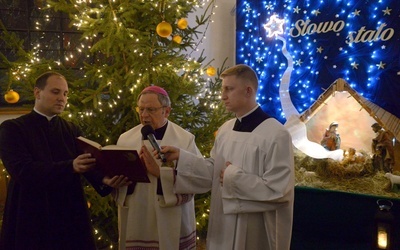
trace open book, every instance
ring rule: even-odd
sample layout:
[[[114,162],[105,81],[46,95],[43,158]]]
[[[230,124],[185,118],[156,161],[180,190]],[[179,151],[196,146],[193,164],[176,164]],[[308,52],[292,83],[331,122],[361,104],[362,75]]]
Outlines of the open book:
[[[147,170],[139,157],[137,150],[132,149],[132,148],[115,145],[108,145],[103,147],[98,143],[89,139],[79,136],[76,140],[79,149],[84,153],[91,153],[92,157],[96,158],[96,168],[104,174],[111,178],[116,175],[123,175],[129,178],[129,180],[136,182],[150,182],[150,181],[147,175]]]

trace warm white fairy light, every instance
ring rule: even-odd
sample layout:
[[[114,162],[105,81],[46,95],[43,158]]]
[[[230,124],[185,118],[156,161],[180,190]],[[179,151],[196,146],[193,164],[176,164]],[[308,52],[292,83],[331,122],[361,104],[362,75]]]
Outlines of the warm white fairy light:
[[[175,69],[176,66],[170,63],[162,64],[159,65],[160,68],[166,67],[171,68],[178,74],[179,73],[187,74],[187,81],[192,83],[206,85],[205,81],[199,81],[199,77],[204,76],[204,71],[202,68],[198,68],[202,64],[197,62],[195,58],[191,58],[190,55],[186,63],[179,69]],[[89,25],[92,19],[89,13],[100,15],[104,7],[102,4],[99,10],[95,11],[85,11],[74,17],[78,20],[73,24],[79,31],[84,25]],[[77,114],[82,118],[87,117],[91,117],[98,112],[103,112],[102,105],[106,111],[108,107],[113,108],[113,105],[117,105],[117,100],[121,100],[121,96],[117,94],[116,100],[110,100],[104,101],[104,106],[101,101],[96,102],[99,108],[94,111],[89,111]],[[129,91],[132,92],[137,91],[137,89],[143,87],[142,80],[143,74],[138,72],[128,71],[133,75],[138,77],[131,79],[135,82],[130,87]],[[91,49],[91,46],[87,46],[83,43],[76,46],[75,52],[79,54]],[[82,6],[87,6],[90,1],[82,1],[78,0],[74,3],[76,8],[82,8]],[[70,62],[77,57],[77,54],[70,54],[65,56],[65,61]],[[85,37],[85,41],[90,41],[97,37],[97,34],[92,34]],[[100,79],[104,77],[101,69],[99,69],[96,74],[96,78]],[[34,53],[35,57],[32,59],[32,63],[40,61],[39,56],[38,58],[39,53]],[[147,56],[135,48],[134,52],[140,57]],[[187,4],[191,4],[196,3],[196,7],[200,6],[199,1],[187,1]],[[207,6],[205,5],[211,1],[201,1],[201,6]],[[41,49],[39,43],[35,49],[37,52]],[[141,41],[137,38],[131,40],[138,43]],[[206,93],[199,93],[198,97],[205,96]],[[151,69],[156,72],[159,71],[159,67]],[[143,69],[142,72],[146,74],[149,69]],[[118,18],[114,16],[113,20],[118,23]],[[205,105],[216,106],[212,103],[205,103]],[[181,12],[181,6],[178,6],[177,12]],[[111,86],[113,82],[109,81],[106,85]],[[201,42],[207,38],[202,35]],[[117,93],[124,93],[120,88]],[[200,51],[197,47],[192,51]],[[62,64],[60,61],[57,61],[58,66]],[[90,58],[90,55],[86,54],[86,58]],[[37,23],[38,30],[41,25]],[[69,118],[73,116],[72,114],[68,114]],[[165,8],[171,8],[170,4]],[[128,35],[134,37],[133,33]],[[143,3],[149,0],[142,0]],[[84,79],[89,76],[84,75]],[[212,12],[210,13],[213,15],[216,13]],[[99,234],[97,230],[95,234]],[[208,216],[204,214],[203,217]],[[158,6],[158,3],[154,5]],[[101,237],[97,238],[101,240]],[[113,248],[111,244],[110,248]],[[124,25],[120,23],[119,25]]]

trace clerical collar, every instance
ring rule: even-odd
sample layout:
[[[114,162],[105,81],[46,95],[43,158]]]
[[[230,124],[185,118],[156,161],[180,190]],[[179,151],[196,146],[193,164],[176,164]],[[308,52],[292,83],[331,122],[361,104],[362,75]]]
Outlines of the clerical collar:
[[[255,107],[244,115],[240,117],[238,117],[236,118],[240,121],[242,121],[243,118],[249,115],[255,111],[259,106],[260,105],[256,105]]]
[[[33,108],[34,111],[40,115],[41,115],[47,118],[48,122],[49,121],[56,116],[58,115],[48,116],[40,112],[35,108]]]
[[[157,140],[162,140],[162,139],[164,135],[168,124],[168,119],[165,124],[161,127],[157,129],[153,130],[155,131],[155,136]]]
[[[244,116],[241,117],[241,121],[239,121],[239,117],[237,120],[234,125],[233,129],[234,131],[243,132],[251,132],[257,127],[264,121],[269,118],[271,117],[260,108],[262,107],[257,106],[256,108],[249,113]]]

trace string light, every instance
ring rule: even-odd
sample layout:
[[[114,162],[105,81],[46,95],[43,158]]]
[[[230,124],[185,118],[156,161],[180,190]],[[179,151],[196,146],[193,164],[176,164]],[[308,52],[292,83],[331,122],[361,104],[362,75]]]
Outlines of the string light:
[[[72,67],[79,61],[85,61],[86,58],[90,58],[89,52],[92,48],[91,46],[98,36],[95,32],[91,34],[85,34],[82,40],[72,36],[67,39],[67,35],[58,37],[67,49],[63,53],[61,58],[56,63],[61,66]],[[211,96],[207,91],[206,85],[214,79],[208,77],[206,81],[199,81],[199,78],[205,76],[200,63],[196,62],[196,58],[192,58],[192,52],[197,51],[199,47],[207,37],[197,34],[200,38],[194,45],[192,51],[186,51],[187,62],[179,69],[172,69],[179,75],[183,75],[187,74],[187,80],[199,84],[204,84],[204,92],[198,95],[201,99],[201,96]],[[26,77],[33,65],[43,60],[45,53],[52,48],[40,41],[46,41],[45,36],[35,41],[35,45],[31,44],[33,50],[29,54],[30,62],[25,65],[17,67],[12,69],[13,77],[18,80]],[[98,5],[96,11],[91,8],[92,1],[75,1],[75,8],[83,11],[74,16],[73,26],[80,32],[84,26],[92,24],[94,19],[100,16],[106,7],[102,5]],[[93,103],[97,104],[96,110],[86,110],[78,112],[74,115],[84,119],[91,117],[103,112],[109,112],[110,109],[118,105],[122,95],[117,94],[115,95],[107,95],[108,98],[99,98]],[[151,70],[160,72],[160,68],[166,68],[177,67],[168,63],[166,65],[160,64],[158,69],[154,68],[143,69],[140,73],[129,71],[128,75],[132,75],[133,83],[128,89],[132,92],[139,87],[142,87],[143,77],[148,75],[147,72]],[[89,76],[98,79],[103,79],[102,82],[106,82],[108,86],[112,86],[114,82],[108,78],[103,68],[99,68],[96,74]],[[187,6],[198,2],[200,7],[208,6],[211,2],[209,14],[214,15],[215,1],[211,0],[207,1],[193,1],[186,2]],[[44,18],[39,18],[34,28],[39,31],[53,20],[48,15]],[[113,21],[120,29],[122,26],[118,16],[114,15]],[[210,101],[203,104],[213,108],[218,108],[218,105]],[[148,55],[139,50],[135,50],[136,56],[142,57]],[[99,240],[105,240],[97,228],[95,232]],[[205,34],[209,25],[213,21],[211,17],[206,24],[207,27],[201,32]],[[142,42],[136,38],[131,41],[137,43]],[[68,117],[73,119],[74,114],[69,112]],[[207,218],[208,214],[204,213],[201,217]],[[168,11],[176,11],[180,12],[180,8]],[[143,0],[147,3],[152,0]],[[86,74],[82,77],[89,78]],[[113,249],[113,244],[108,247]],[[119,94],[123,90],[117,90]],[[218,95],[214,92],[212,96]],[[168,4],[167,8],[172,8]],[[104,64],[104,69],[108,66]],[[110,140],[106,138],[107,143]],[[51,9],[50,5],[46,6]],[[52,66],[49,66],[50,71]]]
[[[319,95],[333,83],[337,78],[343,78],[361,95],[400,118],[400,109],[394,97],[390,98],[386,93],[398,92],[398,87],[392,86],[399,82],[400,68],[400,53],[397,45],[400,41],[400,34],[398,17],[400,16],[400,2],[393,0],[372,1],[368,0],[349,1],[335,0],[330,1],[304,0],[288,0],[274,1],[240,0],[237,4],[237,21],[236,62],[248,64],[256,70],[260,80],[260,90],[258,94],[258,101],[263,109],[283,122],[286,120],[285,114],[280,111],[279,89],[283,72],[288,68],[287,59],[283,54],[281,40],[274,38],[278,33],[287,43],[287,50],[294,62],[292,74],[290,76],[290,93],[293,103],[298,111],[302,112],[312,105]],[[279,30],[284,25],[283,31]]]

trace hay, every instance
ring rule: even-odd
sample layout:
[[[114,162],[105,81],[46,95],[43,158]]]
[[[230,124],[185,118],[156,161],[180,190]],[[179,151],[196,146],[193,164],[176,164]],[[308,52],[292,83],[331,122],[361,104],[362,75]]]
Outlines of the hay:
[[[296,186],[302,186],[323,189],[340,191],[361,194],[381,196],[400,199],[400,194],[399,187],[395,184],[393,188],[389,179],[384,176],[385,173],[373,170],[371,157],[365,153],[357,153],[357,156],[348,157],[348,155],[341,161],[337,161],[330,159],[318,159],[312,158],[299,151],[295,151],[295,176]],[[399,175],[399,173],[395,173],[394,174]]]

